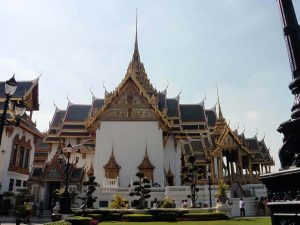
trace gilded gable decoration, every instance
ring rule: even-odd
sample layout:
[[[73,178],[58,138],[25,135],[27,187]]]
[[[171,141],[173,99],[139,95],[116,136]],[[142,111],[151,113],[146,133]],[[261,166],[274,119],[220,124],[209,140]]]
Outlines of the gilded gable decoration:
[[[117,179],[115,178],[119,177],[119,171],[121,168],[121,166],[117,163],[114,155],[114,151],[112,147],[112,149],[111,155],[110,157],[107,163],[108,164],[105,164],[103,168],[105,169],[105,177],[111,179]]]
[[[141,163],[138,167],[139,171],[144,173],[145,177],[146,177],[152,182],[154,181],[153,172],[153,171],[155,168],[151,162],[148,156],[147,149],[147,144],[146,147],[145,155],[142,162]]]
[[[169,168],[167,173],[165,174],[167,182],[167,183],[169,186],[173,186],[174,184],[174,175],[171,170],[170,165],[169,163]]]

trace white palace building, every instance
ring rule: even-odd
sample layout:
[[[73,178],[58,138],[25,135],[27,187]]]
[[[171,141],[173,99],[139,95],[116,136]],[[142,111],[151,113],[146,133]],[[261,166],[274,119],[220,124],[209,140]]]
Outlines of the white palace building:
[[[260,174],[270,172],[270,167],[275,164],[263,140],[258,140],[256,136],[252,138],[246,138],[243,134],[231,129],[222,115],[220,103],[216,113],[216,107],[207,110],[203,104],[181,104],[179,97],[169,98],[166,90],[159,92],[152,85],[147,75],[143,64],[140,59],[136,34],[133,56],[123,80],[112,93],[106,91],[103,99],[97,98],[93,96],[91,104],[82,105],[69,102],[66,109],[56,109],[48,130],[44,137],[44,143],[35,151],[33,163],[34,167],[30,172],[29,181],[36,203],[43,199],[47,207],[51,207],[51,201],[53,197],[53,191],[58,188],[64,188],[65,182],[64,169],[66,165],[59,162],[58,152],[64,151],[69,143],[73,146],[71,155],[70,190],[75,192],[80,191],[82,182],[86,181],[89,174],[94,174],[100,186],[97,191],[98,199],[94,207],[105,207],[111,199],[113,194],[119,194],[131,201],[134,200],[129,195],[132,183],[135,179],[135,174],[139,171],[143,172],[153,185],[148,207],[153,198],[162,199],[169,197],[175,200],[178,205],[181,200],[188,198],[189,186],[182,181],[181,167],[187,164],[187,157],[193,154],[196,158],[196,163],[203,168],[204,173],[198,183],[200,187],[199,200],[203,203],[208,202],[208,176],[211,176],[213,201],[217,183],[221,179],[231,185],[231,197],[266,195],[264,187],[258,179]]]

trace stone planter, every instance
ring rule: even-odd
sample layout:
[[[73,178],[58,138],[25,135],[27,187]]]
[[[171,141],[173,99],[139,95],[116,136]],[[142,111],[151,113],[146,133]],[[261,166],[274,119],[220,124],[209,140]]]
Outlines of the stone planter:
[[[53,222],[62,220],[61,219],[61,214],[54,214],[54,212],[51,216],[52,223]]]

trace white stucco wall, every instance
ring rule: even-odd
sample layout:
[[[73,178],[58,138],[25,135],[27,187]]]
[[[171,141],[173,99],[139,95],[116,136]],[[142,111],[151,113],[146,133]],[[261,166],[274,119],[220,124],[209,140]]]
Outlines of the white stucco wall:
[[[157,121],[102,121],[100,129],[97,129],[96,134],[95,167],[95,175],[98,181],[101,185],[105,174],[103,167],[108,161],[111,155],[113,145],[115,158],[117,162],[121,167],[119,175],[120,175],[120,187],[127,187],[131,179],[136,180],[135,174],[138,172],[138,167],[144,158],[146,149],[146,144],[147,142],[148,155],[151,162],[155,167],[154,172],[154,181],[162,185],[164,184],[164,155],[163,148],[162,131],[159,126]]]
[[[167,141],[164,151],[164,167],[166,172],[168,172],[169,168],[169,165],[174,177],[174,185],[180,185],[180,174],[181,170],[180,165],[180,160],[181,154],[179,146],[175,146],[174,137],[175,136],[170,136]]]

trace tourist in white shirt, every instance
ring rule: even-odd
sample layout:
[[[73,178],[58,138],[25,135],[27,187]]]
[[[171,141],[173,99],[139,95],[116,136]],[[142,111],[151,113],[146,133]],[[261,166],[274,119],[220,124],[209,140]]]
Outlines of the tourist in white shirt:
[[[244,207],[245,205],[242,198],[241,198],[239,202],[240,214],[241,217],[245,216],[245,208]]]

